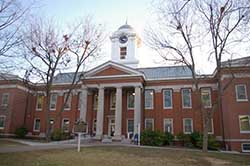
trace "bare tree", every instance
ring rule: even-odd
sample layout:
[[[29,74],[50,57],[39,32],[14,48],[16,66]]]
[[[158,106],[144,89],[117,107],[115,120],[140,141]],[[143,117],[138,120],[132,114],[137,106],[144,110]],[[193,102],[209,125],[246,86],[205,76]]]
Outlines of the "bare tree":
[[[206,152],[208,144],[208,129],[211,117],[213,116],[213,112],[220,106],[221,97],[224,89],[221,86],[219,82],[219,94],[218,101],[214,103],[211,110],[205,108],[199,87],[200,80],[205,77],[198,76],[196,67],[198,63],[197,56],[199,56],[197,48],[208,48],[211,50],[210,56],[216,60],[216,68],[218,75],[218,83],[220,80],[221,60],[229,53],[229,49],[227,49],[230,45],[243,40],[243,36],[239,36],[239,34],[244,35],[243,31],[248,23],[249,3],[248,1],[234,2],[229,0],[225,1],[210,0],[206,1],[197,0],[193,1],[177,1],[169,0],[167,1],[157,1],[155,7],[158,18],[157,21],[158,22],[157,27],[151,27],[146,30],[147,42],[148,45],[159,53],[164,60],[187,66],[192,73],[192,78],[195,89],[194,91],[196,99],[197,107],[196,109],[202,113],[203,127],[203,151]],[[205,46],[200,44],[202,40],[207,40],[209,44]],[[209,48],[211,44],[213,47]]]
[[[102,29],[90,21],[93,21],[89,18],[90,19],[83,20],[78,24],[72,28],[70,33],[64,33],[50,20],[45,20],[35,21],[31,22],[28,28],[24,31],[23,46],[24,53],[24,57],[30,68],[26,72],[26,78],[31,78],[36,78],[38,83],[42,83],[44,85],[42,90],[45,91],[46,98],[45,102],[46,126],[46,139],[50,141],[51,130],[50,117],[50,99],[53,87],[54,78],[57,73],[63,72],[70,69],[74,71],[72,77],[71,76],[72,81],[64,98],[65,98],[63,106],[60,109],[59,113],[57,117],[58,118],[62,111],[63,111],[73,89],[75,89],[77,85],[81,79],[83,75],[79,73],[84,64],[89,57],[95,56],[99,49],[103,39]]]
[[[11,67],[13,67],[14,56],[12,51],[13,51],[20,42],[21,41],[17,34],[18,34],[20,27],[21,24],[24,19],[25,16],[29,10],[31,6],[27,6],[27,7],[22,6],[21,1],[17,0],[0,0],[0,68],[2,73]],[[12,64],[9,63],[11,62]]]

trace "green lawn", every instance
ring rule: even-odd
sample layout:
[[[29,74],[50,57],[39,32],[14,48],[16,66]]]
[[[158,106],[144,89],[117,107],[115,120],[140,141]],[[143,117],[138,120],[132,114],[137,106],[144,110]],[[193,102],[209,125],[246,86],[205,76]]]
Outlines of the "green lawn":
[[[116,147],[107,146],[103,147],[94,147],[82,148],[82,151],[80,153],[76,152],[76,149],[66,150],[52,150],[42,151],[24,152],[12,153],[0,154],[0,165],[3,166],[55,166],[99,166],[153,166],[160,165],[158,166],[184,165],[202,165],[207,166],[214,165],[218,166],[223,165],[231,165],[235,166],[250,165],[250,156],[215,153],[211,153],[205,154],[198,152],[193,152],[172,150],[152,149],[145,148],[127,147]]]

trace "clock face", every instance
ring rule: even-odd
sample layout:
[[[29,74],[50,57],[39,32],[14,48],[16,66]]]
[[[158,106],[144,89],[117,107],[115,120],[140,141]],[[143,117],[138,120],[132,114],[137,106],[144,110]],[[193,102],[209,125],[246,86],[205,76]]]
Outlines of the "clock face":
[[[127,42],[128,41],[128,37],[124,35],[122,36],[120,36],[119,41],[119,42],[123,44]]]

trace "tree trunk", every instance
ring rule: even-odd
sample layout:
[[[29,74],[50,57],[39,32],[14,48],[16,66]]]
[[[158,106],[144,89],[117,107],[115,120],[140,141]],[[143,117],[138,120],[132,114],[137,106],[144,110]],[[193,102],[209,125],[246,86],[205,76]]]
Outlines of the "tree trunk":
[[[49,117],[50,109],[50,93],[47,93],[46,104],[45,115],[46,113],[45,117],[46,115],[46,124],[45,122],[46,126],[45,124],[46,137],[46,141],[49,142],[51,141],[51,137],[50,122],[50,115]]]
[[[208,115],[207,110],[202,109],[202,114],[203,112],[202,116],[203,122],[203,143],[202,150],[203,152],[207,152],[208,148]]]

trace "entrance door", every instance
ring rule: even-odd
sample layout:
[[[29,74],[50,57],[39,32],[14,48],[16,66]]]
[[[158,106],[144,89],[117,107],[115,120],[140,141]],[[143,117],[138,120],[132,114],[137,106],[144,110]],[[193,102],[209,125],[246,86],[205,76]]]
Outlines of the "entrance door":
[[[108,135],[112,137],[114,136],[115,128],[115,119],[114,118],[110,118],[109,121],[109,123],[108,128],[109,126],[108,131]]]

